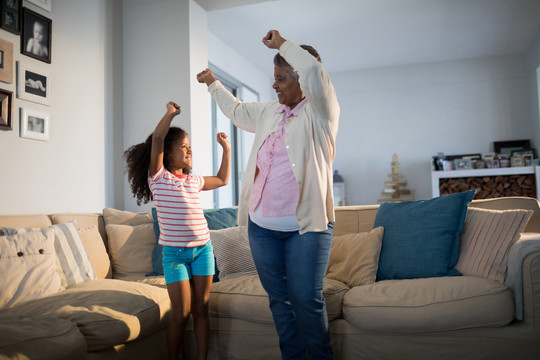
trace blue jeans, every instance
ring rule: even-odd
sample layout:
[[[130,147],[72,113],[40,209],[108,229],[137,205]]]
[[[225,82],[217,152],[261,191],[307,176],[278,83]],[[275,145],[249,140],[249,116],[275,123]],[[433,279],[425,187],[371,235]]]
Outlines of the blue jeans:
[[[287,360],[292,359],[305,360],[304,350],[308,355],[310,360],[325,359],[332,359],[333,355],[328,328],[328,321],[323,293],[324,279],[330,254],[332,241],[333,223],[329,223],[327,231],[320,232],[310,232],[300,235],[298,231],[290,232],[284,232],[269,230],[259,226],[250,220],[248,227],[249,241],[255,264],[262,284],[269,296],[270,307],[279,338],[282,359]]]

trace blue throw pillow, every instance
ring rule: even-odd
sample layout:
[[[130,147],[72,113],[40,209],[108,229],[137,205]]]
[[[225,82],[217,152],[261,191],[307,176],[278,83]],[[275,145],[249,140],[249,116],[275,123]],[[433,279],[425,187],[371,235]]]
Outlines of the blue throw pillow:
[[[475,194],[476,190],[471,190],[465,192],[442,196],[428,200],[381,203],[375,218],[374,228],[380,226],[384,227],[384,233],[377,275],[377,280],[421,278],[460,275],[458,271],[453,268],[457,262],[459,253],[459,238],[464,226],[468,206]]]
[[[162,256],[163,246],[158,243],[156,243],[152,253],[152,257],[153,271],[145,275],[148,276],[156,276],[163,275],[163,267]],[[157,239],[159,241],[160,232],[159,227],[156,208],[152,208],[153,226],[154,231]]]
[[[227,207],[229,208],[213,209],[205,209],[204,214],[208,224],[209,230],[219,230],[225,228],[236,227],[238,207]]]
[[[231,208],[213,209],[204,209],[204,214],[208,224],[209,230],[217,230],[236,226],[238,207],[229,207]],[[147,276],[154,276],[163,275],[163,267],[162,256],[163,246],[156,243],[152,253],[152,257],[153,271],[145,275]],[[156,208],[152,208],[153,226],[157,241],[160,234]],[[214,282],[219,281],[219,272],[216,264],[215,269]]]

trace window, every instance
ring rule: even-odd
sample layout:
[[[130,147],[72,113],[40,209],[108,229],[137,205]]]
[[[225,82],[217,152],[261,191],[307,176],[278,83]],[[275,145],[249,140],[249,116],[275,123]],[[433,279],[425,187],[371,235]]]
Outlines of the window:
[[[254,138],[254,134],[236,128],[232,123],[220,110],[213,98],[211,98],[210,102],[212,118],[212,135],[215,140],[218,132],[223,132],[228,135],[231,146],[231,174],[229,182],[227,186],[214,190],[214,208],[220,208],[238,205],[239,196],[243,178]],[[214,66],[209,66],[213,71],[216,78],[235,96],[242,101],[247,102],[256,102],[260,99],[258,94]],[[221,163],[222,155],[222,150],[220,145],[213,141],[213,166],[214,174],[216,174]]]

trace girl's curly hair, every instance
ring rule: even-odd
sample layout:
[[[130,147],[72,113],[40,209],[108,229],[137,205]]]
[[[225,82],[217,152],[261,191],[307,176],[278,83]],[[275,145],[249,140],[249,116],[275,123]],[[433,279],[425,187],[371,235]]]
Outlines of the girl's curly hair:
[[[137,201],[137,205],[141,205],[141,203],[147,203],[153,199],[151,191],[148,184],[148,175],[150,162],[152,143],[152,134],[148,136],[145,142],[134,145],[124,152],[123,157],[125,161],[125,165],[128,175],[128,180],[130,184],[132,192]],[[166,169],[170,170],[169,165],[171,161],[170,155],[175,144],[183,139],[187,134],[184,130],[178,127],[170,127],[168,132],[164,140],[164,149],[163,164]],[[187,168],[182,171],[187,174],[192,170]]]

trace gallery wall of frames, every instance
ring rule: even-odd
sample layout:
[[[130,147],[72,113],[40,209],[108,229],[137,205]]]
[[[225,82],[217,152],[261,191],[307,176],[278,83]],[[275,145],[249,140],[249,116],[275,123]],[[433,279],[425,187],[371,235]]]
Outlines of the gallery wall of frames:
[[[14,54],[14,44],[4,39],[0,30],[0,131],[9,131],[13,130],[14,111],[19,111],[19,137],[43,141],[48,141],[50,132],[51,120],[48,112],[41,110],[51,105],[51,84],[52,80],[50,70],[53,32],[50,14],[52,10],[52,0],[0,0],[0,28],[20,37],[20,56]],[[22,101],[16,102],[21,105],[15,110],[14,105],[14,97]],[[15,93],[11,91],[6,84],[15,84]],[[45,106],[37,107],[33,104],[40,104]],[[32,4],[32,10],[27,4]]]

